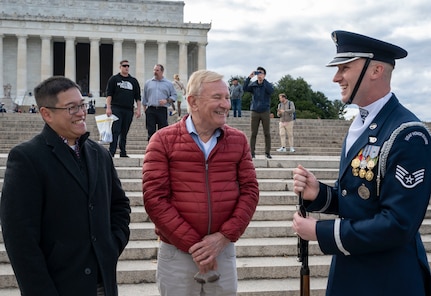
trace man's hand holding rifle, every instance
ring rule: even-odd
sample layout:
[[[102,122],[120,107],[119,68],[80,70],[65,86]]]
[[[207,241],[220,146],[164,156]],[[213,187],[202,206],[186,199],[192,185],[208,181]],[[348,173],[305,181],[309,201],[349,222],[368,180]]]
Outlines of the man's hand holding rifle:
[[[310,296],[310,278],[309,280],[310,273],[308,263],[308,249],[309,241],[317,241],[316,230],[315,232],[317,220],[312,217],[307,217],[306,208],[304,205],[304,200],[309,201],[314,200],[319,190],[319,185],[314,175],[300,165],[293,170],[294,176],[294,192],[299,196],[298,210],[293,217],[293,229],[298,238],[298,256],[297,260],[302,263],[300,274],[301,281],[300,282],[300,296]]]
[[[300,271],[300,296],[310,296],[310,273],[308,263],[308,249],[309,241],[302,239],[297,233],[298,239],[298,253],[297,260],[302,263]],[[303,204],[302,194],[300,191],[299,195],[298,210],[298,214],[305,218],[306,216],[306,212],[305,208]]]

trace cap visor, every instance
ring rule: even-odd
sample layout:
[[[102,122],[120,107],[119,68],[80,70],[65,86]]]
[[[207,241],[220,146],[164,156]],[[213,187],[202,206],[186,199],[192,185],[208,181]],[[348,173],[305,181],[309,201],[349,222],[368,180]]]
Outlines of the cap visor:
[[[360,58],[361,57],[337,57],[333,59],[333,60],[326,64],[327,67],[336,66],[342,64],[348,63],[356,60]]]

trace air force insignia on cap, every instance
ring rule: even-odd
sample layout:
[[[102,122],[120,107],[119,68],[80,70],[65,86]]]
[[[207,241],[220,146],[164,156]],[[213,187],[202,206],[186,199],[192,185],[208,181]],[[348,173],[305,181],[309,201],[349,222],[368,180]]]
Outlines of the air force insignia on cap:
[[[399,165],[398,166],[397,164],[395,177],[405,188],[409,188],[409,189],[413,188],[420,183],[424,182],[424,177],[425,169],[420,169],[412,173],[408,172],[406,169]]]
[[[403,58],[407,56],[407,51],[395,45],[366,36],[346,31],[334,31],[331,36],[337,48],[337,53],[333,59],[326,66],[334,66],[351,62],[360,58],[369,58],[369,59],[382,61],[390,64],[395,65],[395,59]]]

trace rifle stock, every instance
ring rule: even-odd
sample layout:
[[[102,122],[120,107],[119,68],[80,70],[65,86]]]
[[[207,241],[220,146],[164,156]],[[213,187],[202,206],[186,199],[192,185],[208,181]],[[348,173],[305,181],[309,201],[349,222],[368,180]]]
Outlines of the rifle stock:
[[[302,263],[300,271],[300,296],[310,296],[310,274],[308,262],[308,249],[309,241],[305,240],[298,236],[298,255],[297,260]],[[305,208],[303,204],[302,193],[299,194],[298,210],[302,217],[306,218],[306,212]]]

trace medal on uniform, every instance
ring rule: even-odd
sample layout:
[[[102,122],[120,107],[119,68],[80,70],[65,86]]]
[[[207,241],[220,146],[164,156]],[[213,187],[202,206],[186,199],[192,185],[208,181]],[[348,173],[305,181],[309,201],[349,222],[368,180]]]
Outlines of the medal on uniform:
[[[374,176],[374,172],[373,174],[372,170],[368,170],[365,175],[365,179],[368,181],[372,181],[372,180]]]
[[[358,168],[360,164],[360,159],[359,161],[358,157],[354,159],[353,159],[351,163],[351,166],[354,168]]]
[[[353,176],[357,177],[359,174],[359,168],[355,167],[357,168],[352,168],[352,172]]]
[[[380,146],[367,145],[362,149],[361,149],[356,157],[351,161],[352,171],[353,176],[358,177],[358,176],[363,179],[365,178],[368,181],[372,181],[374,177],[374,173],[372,171],[377,164],[379,151],[380,151]]]
[[[358,189],[358,194],[362,199],[367,200],[370,196],[370,191],[363,183]]]
[[[359,176],[359,168],[361,163],[362,157],[362,149],[357,156],[351,161],[352,173],[355,177]]]

